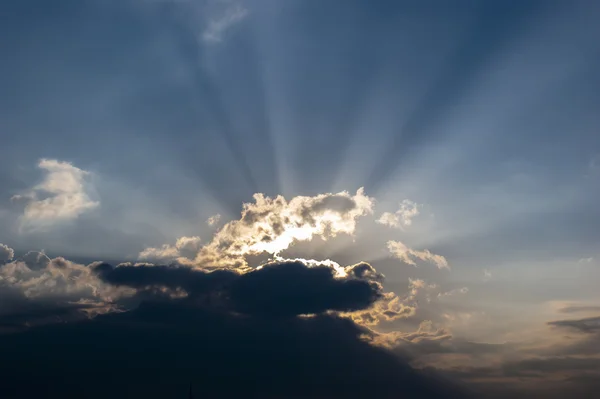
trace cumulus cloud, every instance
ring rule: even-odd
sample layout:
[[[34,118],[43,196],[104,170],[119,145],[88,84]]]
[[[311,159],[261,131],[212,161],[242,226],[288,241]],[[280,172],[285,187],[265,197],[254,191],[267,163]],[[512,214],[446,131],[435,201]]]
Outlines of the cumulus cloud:
[[[400,203],[399,208],[396,212],[392,213],[388,212],[384,212],[376,222],[390,227],[403,229],[402,228],[411,226],[413,218],[419,215],[419,205],[411,200],[405,199]]]
[[[407,264],[415,266],[417,265],[415,259],[426,261],[433,263],[440,269],[444,268],[449,269],[449,265],[445,257],[431,253],[429,250],[415,250],[410,248],[401,242],[399,241],[394,241],[390,240],[387,244],[388,249],[392,255]]]
[[[6,245],[1,243],[0,244],[0,262],[4,262],[12,260],[14,256],[14,250]]]
[[[24,213],[21,217],[22,227],[27,228],[38,229],[52,225],[59,222],[74,220],[84,213],[98,207],[100,203],[91,199],[91,184],[86,180],[90,173],[74,166],[70,163],[51,159],[41,159],[37,166],[46,173],[42,182],[25,193],[13,196],[12,201],[25,203]]]
[[[253,203],[245,204],[240,218],[222,226],[204,246],[198,236],[180,237],[175,243],[144,249],[138,258],[152,262],[122,263],[115,266],[102,262],[83,265],[59,257],[50,259],[43,251],[33,251],[0,266],[0,329],[30,329],[29,338],[39,333],[46,340],[45,331],[53,331],[49,336],[64,343],[94,342],[94,348],[110,341],[108,349],[90,354],[70,346],[61,349],[100,359],[109,354],[117,346],[127,353],[140,352],[145,338],[161,333],[161,339],[147,338],[168,345],[170,354],[187,337],[192,337],[205,362],[207,353],[219,353],[218,359],[210,359],[211,366],[199,374],[217,377],[221,375],[215,365],[224,357],[232,364],[246,358],[252,371],[260,364],[261,373],[250,379],[247,368],[240,369],[238,381],[247,380],[257,387],[266,385],[255,383],[265,375],[276,376],[285,361],[302,368],[296,372],[279,376],[288,382],[276,389],[269,384],[261,395],[285,396],[294,379],[306,375],[317,384],[307,386],[306,396],[341,394],[345,397],[388,397],[403,392],[411,396],[449,397],[447,386],[439,392],[436,380],[410,385],[422,377],[394,354],[381,347],[384,342],[375,328],[381,322],[414,316],[417,308],[417,293],[431,287],[422,280],[409,280],[407,293],[402,296],[383,290],[384,276],[368,263],[364,262],[343,266],[332,260],[286,259],[280,253],[295,243],[319,237],[326,240],[339,234],[354,235],[358,218],[372,212],[373,200],[360,189],[353,195],[347,192],[286,199],[281,196],[271,198],[257,193]],[[252,268],[247,262],[246,256],[269,254],[269,260]],[[379,370],[374,378],[370,373],[385,362],[386,357],[394,360],[385,371]],[[46,330],[38,326],[54,322],[53,330]],[[17,371],[0,369],[4,376]],[[165,340],[165,333],[172,334],[173,341]],[[266,356],[274,362],[259,363]],[[198,375],[198,366],[195,362],[193,371]],[[63,371],[73,365],[64,363]],[[139,365],[149,365],[145,358]],[[424,326],[419,333],[426,336]],[[48,373],[40,371],[41,379]],[[213,388],[222,387],[215,382]]]
[[[240,219],[229,222],[220,228],[209,243],[199,249],[192,263],[200,267],[225,267],[248,268],[245,256],[265,254],[277,255],[298,241],[310,241],[313,237],[330,238],[340,234],[354,234],[358,218],[372,212],[374,200],[366,195],[361,187],[354,196],[347,192],[321,194],[314,196],[297,196],[288,201],[282,195],[272,198],[259,193],[254,195],[254,202],[244,204]],[[171,246],[157,249],[153,248],[142,252],[144,255],[158,253],[176,254]]]

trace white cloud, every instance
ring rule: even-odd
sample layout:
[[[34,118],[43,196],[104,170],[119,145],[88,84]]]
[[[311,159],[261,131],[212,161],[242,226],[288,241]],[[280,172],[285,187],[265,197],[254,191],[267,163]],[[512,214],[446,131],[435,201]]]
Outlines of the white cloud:
[[[0,262],[3,262],[12,260],[14,256],[14,252],[13,249],[4,244],[0,243]]]
[[[185,237],[185,236],[177,239],[175,245],[165,244],[158,248],[152,247],[147,248],[141,252],[138,257],[141,260],[146,260],[155,261],[160,263],[176,261],[182,264],[190,264],[193,259],[201,248],[201,240],[199,236]]]
[[[417,259],[430,262],[434,264],[440,269],[444,268],[449,269],[449,265],[445,257],[431,253],[430,251],[426,249],[421,251],[412,249],[408,247],[400,241],[388,241],[387,246],[391,254],[405,263],[416,266],[415,258]]]
[[[37,166],[47,173],[43,181],[24,194],[14,196],[11,200],[25,203],[24,213],[21,217],[22,227],[35,229],[49,226],[56,223],[73,220],[77,218],[82,214],[98,207],[100,203],[90,198],[91,184],[85,180],[90,173],[78,168],[69,163],[51,159],[41,159]]]
[[[207,219],[207,224],[210,226],[212,226],[217,225],[221,218],[221,215],[219,214],[215,214]]]
[[[419,205],[411,200],[405,199],[400,203],[399,208],[395,213],[384,212],[376,222],[393,228],[401,228],[408,227],[412,225],[412,219],[420,214]]]

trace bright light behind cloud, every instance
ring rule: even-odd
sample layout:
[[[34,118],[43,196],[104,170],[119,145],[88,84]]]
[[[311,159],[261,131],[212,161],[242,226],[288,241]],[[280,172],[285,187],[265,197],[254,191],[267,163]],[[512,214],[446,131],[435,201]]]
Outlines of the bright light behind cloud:
[[[265,253],[275,255],[290,247],[295,241],[307,241],[316,236],[326,239],[341,234],[352,235],[355,231],[358,218],[373,212],[374,200],[366,195],[361,187],[354,196],[345,191],[335,194],[321,194],[313,197],[297,196],[288,201],[282,196],[271,198],[259,193],[254,195],[255,202],[244,204],[241,218],[224,225],[207,245],[201,248],[194,260],[195,264],[206,267],[247,267],[245,256]]]

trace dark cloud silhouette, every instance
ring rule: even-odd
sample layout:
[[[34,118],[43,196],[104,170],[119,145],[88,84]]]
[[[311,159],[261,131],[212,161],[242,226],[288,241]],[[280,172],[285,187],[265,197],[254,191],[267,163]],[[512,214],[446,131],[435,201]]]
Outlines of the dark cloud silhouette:
[[[548,325],[559,327],[566,327],[577,330],[581,332],[586,332],[590,333],[595,332],[600,332],[600,317],[591,317],[589,318],[578,319],[568,320],[561,320],[548,322]]]
[[[345,276],[334,275],[334,269],[323,266],[311,267],[296,261],[272,263],[244,274],[229,270],[205,271],[173,266],[125,265],[114,267],[105,263],[96,263],[89,266],[105,283],[139,289],[137,297],[146,299],[136,308],[129,311],[98,315],[94,319],[41,326],[20,333],[4,335],[0,341],[0,373],[4,381],[0,389],[0,397],[27,398],[34,396],[103,398],[140,397],[151,398],[184,397],[191,380],[196,394],[204,398],[456,398],[468,396],[464,390],[434,373],[425,373],[414,369],[393,352],[365,341],[362,337],[375,334],[347,319],[323,312],[329,310],[367,309],[380,295],[381,285],[367,278],[373,271],[364,264],[357,265]],[[181,289],[189,295],[182,297],[164,295],[160,287],[173,291]],[[310,317],[299,315],[313,313]]]
[[[86,311],[93,311],[99,309],[100,305],[96,303],[87,302],[69,302],[67,298],[56,297],[40,300],[33,298],[29,298],[21,291],[17,289],[0,285],[0,332],[8,330],[21,329],[25,326],[33,326],[42,324],[76,320],[85,318]]]
[[[224,270],[206,271],[187,267],[165,266],[121,266],[114,268],[106,264],[99,264],[92,267],[105,282],[117,285],[123,285],[138,289],[142,289],[153,286],[161,286],[173,290],[184,289],[190,298],[211,295],[213,302],[218,298],[223,306],[240,313],[273,317],[289,317],[304,314],[316,314],[328,311],[352,311],[366,309],[383,296],[381,284],[366,279],[369,274],[379,278],[370,265],[364,263],[352,267],[348,277],[341,278],[334,276],[334,269],[327,266],[318,266],[310,267],[299,261],[291,262],[274,262],[247,273],[240,273],[233,270]]]
[[[600,371],[600,359],[596,358],[586,358],[566,356],[564,357],[534,358],[505,364],[503,368],[505,375],[522,376],[528,377],[543,378],[549,373],[564,372],[571,372],[584,370],[587,371]]]

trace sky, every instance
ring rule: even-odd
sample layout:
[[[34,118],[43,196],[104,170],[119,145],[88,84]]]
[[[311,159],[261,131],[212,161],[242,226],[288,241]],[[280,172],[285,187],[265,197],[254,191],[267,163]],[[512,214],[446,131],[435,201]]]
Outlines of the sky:
[[[57,2],[8,0],[0,5],[0,316],[2,372],[10,382],[0,389],[8,397],[29,397],[33,388],[23,389],[32,379],[54,395],[185,397],[191,381],[217,397],[424,397],[533,398],[591,397],[600,390],[600,212],[597,204],[600,191],[600,3],[592,1],[400,0],[65,0]],[[107,371],[119,377],[104,382]]]

